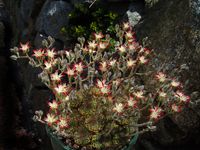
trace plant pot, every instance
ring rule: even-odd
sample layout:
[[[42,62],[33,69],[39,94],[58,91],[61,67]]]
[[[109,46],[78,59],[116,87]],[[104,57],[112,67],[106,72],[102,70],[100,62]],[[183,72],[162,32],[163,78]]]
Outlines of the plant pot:
[[[46,126],[46,130],[51,142],[53,150],[73,150],[75,149],[71,148],[63,143],[56,135],[52,133],[50,129],[49,130],[48,126]],[[133,146],[136,142],[138,138],[138,134],[135,134],[131,140],[128,146],[125,147],[121,150],[132,150],[133,148]]]
[[[56,135],[52,133],[50,129],[49,130],[48,126],[46,126],[46,131],[48,136],[49,136],[53,150],[73,150],[73,149],[66,145],[64,145],[64,144]]]

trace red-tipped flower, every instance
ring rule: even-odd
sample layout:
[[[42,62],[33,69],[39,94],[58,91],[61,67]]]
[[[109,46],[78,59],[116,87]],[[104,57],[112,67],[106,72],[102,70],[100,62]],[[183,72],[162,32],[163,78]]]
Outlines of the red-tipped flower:
[[[175,94],[176,97],[182,102],[189,102],[190,101],[190,97],[186,95],[182,92],[181,91],[177,91]]]
[[[97,80],[97,87],[100,89],[101,93],[106,95],[110,94],[110,85],[108,85],[104,82],[107,82],[104,80],[100,81],[102,80]]]
[[[48,113],[46,118],[43,120],[49,125],[51,125],[57,121],[56,116],[53,115]]]
[[[40,58],[44,56],[44,50],[42,49],[37,49],[39,50],[34,50],[33,53],[34,53],[33,56],[37,57],[35,58]]]
[[[177,87],[181,86],[181,83],[175,80],[172,80],[171,83],[172,88],[173,87]]]
[[[75,70],[75,68],[72,69],[69,67],[66,72],[66,74],[70,77],[72,77],[76,75]]]
[[[163,82],[167,80],[167,78],[165,74],[161,72],[159,72],[156,74],[156,78],[160,81],[158,82]]]
[[[130,107],[136,107],[137,105],[137,101],[135,100],[134,99],[132,96],[130,96],[127,102],[127,105]]]
[[[149,60],[144,57],[146,56],[141,56],[139,57],[139,61],[141,64],[145,64],[148,63]]]
[[[150,109],[151,114],[150,112],[150,118],[153,119],[157,120],[158,119],[161,117],[163,110],[159,107],[156,106],[156,107]]]
[[[30,47],[30,43],[28,42],[27,42],[24,44],[20,43],[20,48],[19,48],[23,53],[27,53],[29,51]]]
[[[74,69],[79,73],[82,73],[84,69],[85,66],[84,66],[82,62],[80,62],[74,65]]]
[[[54,72],[56,73],[51,74],[51,80],[54,81],[59,81],[57,82],[61,81],[61,79],[63,75],[58,73],[58,71]]]
[[[61,129],[66,128],[70,127],[69,126],[69,119],[66,119],[62,117],[58,120],[58,124]]]
[[[98,32],[100,33],[94,33],[95,39],[98,40],[103,38],[105,36],[101,33],[103,32]]]
[[[56,110],[58,108],[58,104],[54,99],[53,102],[49,102],[48,104],[49,106],[52,110]]]
[[[67,93],[68,92],[68,88],[67,88],[66,84],[59,84],[58,86],[54,88],[57,93],[60,94]]]
[[[171,107],[172,111],[177,112],[181,112],[181,107],[175,104],[172,104]]]

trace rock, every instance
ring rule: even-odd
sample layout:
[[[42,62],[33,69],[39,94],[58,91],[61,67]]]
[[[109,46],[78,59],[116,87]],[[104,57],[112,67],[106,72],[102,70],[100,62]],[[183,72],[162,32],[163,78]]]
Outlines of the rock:
[[[160,1],[158,0],[145,0],[146,6],[148,7],[152,7],[157,3]]]
[[[151,64],[156,71],[162,68],[162,70],[167,72],[170,76],[175,77],[173,76],[179,77],[183,84],[185,88],[186,93],[190,94],[195,91],[200,91],[200,86],[199,88],[200,80],[200,72],[197,70],[200,70],[200,28],[199,24],[200,20],[199,16],[198,7],[199,1],[193,1],[193,5],[188,5],[188,0],[161,0],[163,1],[158,1],[151,7],[146,9],[145,15],[143,17],[143,21],[139,24],[136,25],[137,37],[139,37],[141,42],[145,37],[149,37],[146,43],[148,47],[154,49],[157,57],[153,59]],[[176,115],[169,119],[163,119],[164,123],[162,126],[158,125],[158,131],[151,135],[147,138],[141,139],[141,144],[143,140],[149,142],[151,146],[157,148],[161,150],[166,149],[170,150],[175,149],[187,150],[191,146],[199,144],[195,142],[200,140],[199,131],[200,133],[199,114],[198,105],[196,105],[195,108],[187,107],[180,115]],[[195,99],[200,99],[198,95]],[[173,71],[177,69],[176,73]],[[148,150],[148,148],[144,149]]]
[[[200,119],[197,113],[194,111],[190,109],[185,109],[184,112],[181,113],[176,115],[172,116],[173,121],[177,124],[180,129],[186,133],[188,132],[192,132],[191,128],[192,130],[193,128],[193,132],[196,128],[197,130],[199,126],[200,128]],[[188,115],[189,114],[191,115]]]
[[[199,15],[200,13],[200,0],[192,0],[194,1],[190,1],[190,5],[193,10],[195,14]]]
[[[10,30],[10,18],[7,11],[4,6],[4,5],[0,0],[0,49],[1,47],[0,54],[1,54],[5,55],[6,53],[6,57],[7,56],[9,52],[8,53],[7,49],[9,45],[8,45],[10,41],[11,36],[10,38],[11,33],[8,32],[12,32]]]
[[[22,37],[20,37],[22,41],[24,41],[28,40],[27,37],[30,37],[30,27],[29,29],[30,25],[31,23],[32,25],[31,15],[34,8],[34,0],[22,0],[20,4],[21,8],[20,6],[19,11],[18,17],[20,17],[20,21],[17,22],[19,29],[17,30],[19,30],[21,34],[20,36]]]
[[[128,19],[128,20],[133,27],[141,20],[143,11],[144,10],[144,6],[143,3],[139,2],[135,2],[130,4],[127,12],[126,12]]]
[[[5,31],[4,26],[2,22],[0,22],[0,46],[2,49],[5,45],[4,40],[4,33],[5,35],[4,31],[4,29]],[[1,52],[0,51],[0,53],[1,53]]]
[[[20,5],[21,7],[20,8],[20,12],[21,18],[23,21],[23,22],[27,23],[29,19],[31,16],[34,6],[34,0],[22,0]]]
[[[9,17],[8,13],[5,8],[5,5],[4,4],[0,2],[0,20],[5,22],[9,22]]]
[[[16,117],[18,114],[18,107],[17,109],[18,104],[18,100],[16,94],[15,87],[13,83],[13,78],[12,74],[15,72],[13,72],[9,58],[8,59],[9,52],[8,47],[11,45],[7,45],[10,43],[11,36],[10,38],[11,32],[10,34],[9,18],[8,14],[4,6],[0,0],[0,75],[0,115],[0,145],[1,149],[12,149],[13,145],[15,145],[15,133],[14,129],[16,128]]]
[[[70,0],[70,4],[71,3],[74,5],[80,3],[91,3],[93,1],[89,0]]]
[[[139,20],[140,22],[141,16],[138,12],[134,11],[136,12],[133,12],[127,11],[127,15],[129,19],[129,21],[132,27],[133,26],[134,27],[137,23],[138,25]]]
[[[64,41],[66,41],[66,37],[60,33],[61,29],[61,28],[68,25],[69,19],[68,14],[72,11],[72,7],[71,6],[68,2],[62,1],[57,1],[47,0],[44,5],[36,22],[36,30],[41,33],[46,33],[44,34],[49,35],[57,39]]]

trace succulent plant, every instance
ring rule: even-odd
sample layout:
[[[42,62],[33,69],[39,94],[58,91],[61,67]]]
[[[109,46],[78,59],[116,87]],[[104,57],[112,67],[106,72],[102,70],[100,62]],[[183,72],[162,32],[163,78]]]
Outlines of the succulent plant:
[[[92,38],[88,41],[83,38],[78,38],[78,42],[73,50],[66,50],[56,51],[53,47],[54,39],[50,37],[42,43],[46,48],[34,50],[32,56],[29,51],[30,49],[29,43],[23,44],[18,48],[11,49],[14,55],[10,57],[15,60],[19,58],[25,58],[29,59],[29,63],[34,67],[40,67],[42,71],[39,76],[41,80],[47,87],[51,89],[54,94],[54,100],[48,103],[50,110],[43,120],[42,113],[37,111],[35,118],[38,121],[47,124],[56,135],[68,140],[73,139],[74,143],[80,147],[85,147],[88,149],[114,149],[112,150],[122,149],[130,140],[134,134],[138,134],[149,131],[155,130],[155,123],[164,116],[171,113],[180,112],[184,105],[189,102],[190,97],[184,94],[181,83],[175,78],[170,78],[162,72],[155,73],[144,72],[143,67],[147,65],[152,56],[151,55],[152,51],[144,47],[137,42],[132,28],[129,23],[123,23],[122,26],[116,25],[116,36],[105,35],[102,33],[94,33]],[[148,86],[143,85],[143,76],[152,77],[153,89],[149,90]]]

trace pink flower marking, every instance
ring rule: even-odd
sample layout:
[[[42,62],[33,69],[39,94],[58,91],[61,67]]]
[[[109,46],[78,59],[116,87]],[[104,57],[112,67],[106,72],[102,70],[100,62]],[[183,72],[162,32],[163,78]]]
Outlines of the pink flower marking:
[[[56,110],[58,108],[58,104],[54,99],[53,102],[48,102],[48,106],[49,105],[51,109]]]
[[[156,106],[156,107],[150,109],[151,114],[150,112],[150,118],[153,119],[157,120],[158,119],[161,117],[162,113],[163,110],[159,107]]]
[[[34,50],[33,53],[34,53],[33,56],[37,57],[35,58],[39,58],[43,56],[44,56],[44,50],[42,49],[37,49],[39,50]]]
[[[95,39],[98,40],[103,38],[104,36],[102,33],[102,32],[98,33],[94,33]]]
[[[27,42],[24,44],[20,43],[20,47],[21,45],[20,50],[22,50],[23,53],[27,53],[29,51],[30,47],[30,43],[28,42]]]
[[[167,80],[167,78],[165,74],[161,72],[159,72],[156,74],[156,78],[161,82],[163,82]]]

